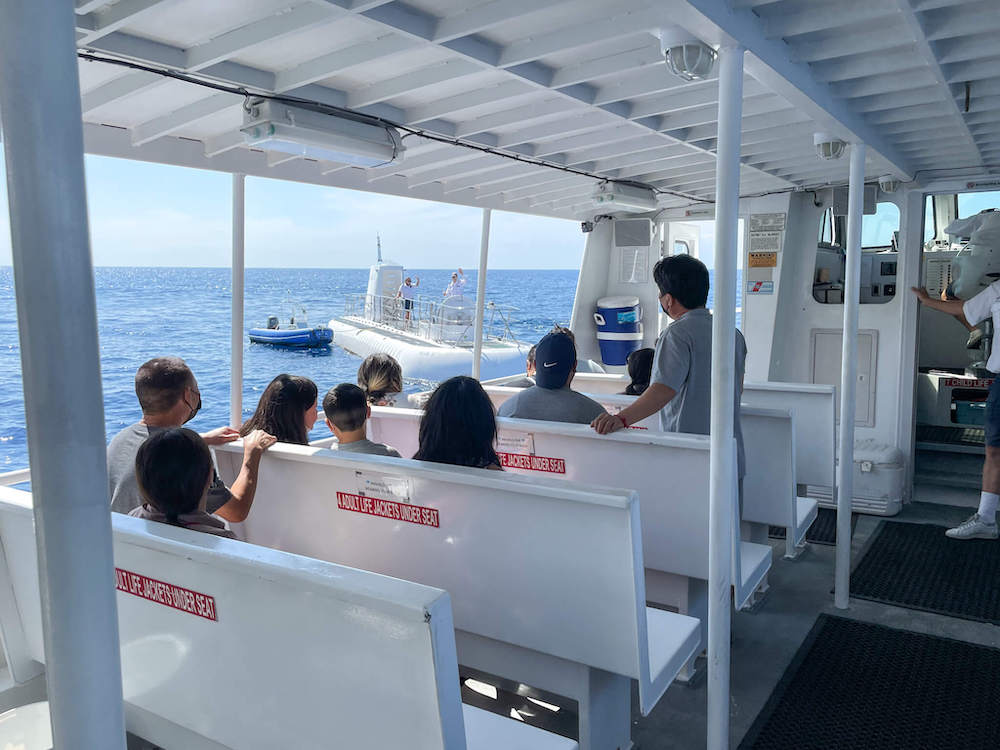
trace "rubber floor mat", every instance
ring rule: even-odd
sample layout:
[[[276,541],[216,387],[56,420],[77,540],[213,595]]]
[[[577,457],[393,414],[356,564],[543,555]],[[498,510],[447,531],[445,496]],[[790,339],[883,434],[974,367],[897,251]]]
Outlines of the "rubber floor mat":
[[[994,750],[1000,746],[1000,679],[1000,650],[821,614],[738,749],[744,750]]]
[[[1000,624],[1000,540],[954,540],[946,537],[942,526],[882,521],[851,576],[851,596],[966,619]]]
[[[836,545],[836,510],[829,508],[819,508],[816,519],[806,534],[806,540],[813,543],[831,546]],[[776,539],[784,539],[787,531],[782,527],[769,526],[768,537]],[[852,514],[852,532],[857,522],[857,514]]]

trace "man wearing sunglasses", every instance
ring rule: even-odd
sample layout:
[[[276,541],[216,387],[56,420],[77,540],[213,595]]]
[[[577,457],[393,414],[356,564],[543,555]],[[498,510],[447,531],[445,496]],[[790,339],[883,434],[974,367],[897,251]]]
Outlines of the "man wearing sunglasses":
[[[112,511],[127,513],[142,504],[135,475],[135,459],[139,448],[150,435],[169,428],[181,426],[195,417],[201,407],[201,398],[196,379],[184,361],[176,356],[151,359],[141,366],[135,376],[135,389],[142,411],[142,419],[118,433],[108,446],[107,457]],[[232,486],[227,488],[218,476],[214,476],[208,492],[207,511],[233,523],[241,522],[248,516],[255,494],[260,459],[264,451],[276,442],[275,438],[262,430],[256,430],[244,438],[244,460],[240,471]],[[239,438],[238,430],[225,426],[200,435],[209,446],[224,444]]]

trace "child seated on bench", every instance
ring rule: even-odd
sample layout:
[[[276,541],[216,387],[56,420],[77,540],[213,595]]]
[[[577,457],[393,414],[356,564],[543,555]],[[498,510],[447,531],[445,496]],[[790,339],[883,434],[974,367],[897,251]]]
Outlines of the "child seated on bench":
[[[402,393],[403,387],[401,365],[391,356],[384,353],[375,353],[367,357],[359,367],[357,375],[357,384],[365,393],[368,403],[378,406],[406,406],[406,400]]]
[[[356,385],[345,383],[332,388],[323,398],[323,407],[328,427],[338,440],[338,450],[348,452],[396,457],[401,457],[398,451],[391,447],[367,439],[366,430],[366,423],[371,413],[364,391]]]
[[[207,494],[215,474],[210,451],[204,440],[191,429],[176,427],[154,433],[139,447],[135,463],[136,477],[142,504],[130,512],[130,516],[163,523],[234,539],[235,535],[225,527],[224,521],[206,512]]]

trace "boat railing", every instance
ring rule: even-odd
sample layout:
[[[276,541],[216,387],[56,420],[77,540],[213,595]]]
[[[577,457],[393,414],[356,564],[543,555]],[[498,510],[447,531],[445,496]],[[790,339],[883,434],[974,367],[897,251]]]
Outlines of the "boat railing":
[[[404,333],[421,337],[436,343],[467,347],[474,346],[476,298],[472,296],[455,296],[440,300],[419,296],[412,299],[412,304],[408,309],[400,297],[365,294],[347,294],[345,298],[344,315],[350,317],[357,318]],[[489,302],[485,304],[483,334],[484,341],[513,341],[514,336],[511,330],[512,313],[517,312],[517,308]]]

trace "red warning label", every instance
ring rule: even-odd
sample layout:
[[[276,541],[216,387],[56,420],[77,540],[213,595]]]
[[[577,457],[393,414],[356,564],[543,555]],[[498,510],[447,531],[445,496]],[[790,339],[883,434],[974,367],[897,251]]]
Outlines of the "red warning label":
[[[338,507],[345,510],[427,526],[439,527],[439,513],[436,509],[418,506],[410,504],[342,492],[337,492]]]
[[[973,379],[967,378],[949,378],[941,380],[941,385],[944,387],[985,389],[990,387],[993,382],[992,378]]]
[[[192,614],[213,621],[217,621],[216,607],[214,597],[118,568],[115,569],[117,590]]]
[[[502,467],[522,469],[541,472],[564,474],[566,473],[565,459],[523,454],[498,452]]]

